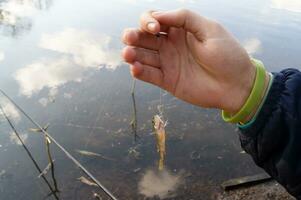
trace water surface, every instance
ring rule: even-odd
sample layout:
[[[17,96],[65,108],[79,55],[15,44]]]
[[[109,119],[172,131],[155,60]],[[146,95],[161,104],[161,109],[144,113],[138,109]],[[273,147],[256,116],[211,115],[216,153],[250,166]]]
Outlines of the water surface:
[[[219,185],[227,179],[254,174],[260,172],[248,155],[241,152],[236,127],[222,122],[219,111],[199,108],[185,103],[149,84],[138,82],[135,92],[137,112],[139,138],[135,143],[130,124],[133,110],[130,91],[132,82],[127,65],[121,61],[120,52],[123,47],[120,38],[123,29],[127,27],[137,27],[139,16],[144,10],[159,9],[164,10],[185,7],[212,18],[224,24],[241,42],[252,56],[263,60],[268,70],[277,71],[287,67],[300,68],[299,43],[301,39],[300,29],[301,13],[301,3],[296,0],[267,0],[263,1],[229,0],[202,1],[192,0],[140,0],[118,0],[108,1],[86,0],[0,0],[0,87],[5,91],[41,125],[50,124],[47,131],[92,173],[105,186],[119,199],[143,199],[147,198],[186,199],[215,199],[215,195],[221,191]],[[3,116],[0,122],[0,199],[55,199],[48,188],[31,161]],[[107,199],[99,188],[82,184],[77,178],[85,175],[51,142],[51,151],[54,159],[55,177],[60,191],[58,195],[60,199],[93,199],[93,192]],[[48,161],[43,135],[29,131],[34,125],[19,112],[5,97],[1,96],[0,102],[35,159],[43,170],[47,165]],[[157,173],[157,155],[151,121],[153,115],[158,113],[157,105],[164,105],[165,117],[168,121],[167,132],[167,148],[166,171]],[[76,150],[85,150],[101,154],[116,161],[80,155]],[[46,176],[53,186],[53,182],[50,171]]]

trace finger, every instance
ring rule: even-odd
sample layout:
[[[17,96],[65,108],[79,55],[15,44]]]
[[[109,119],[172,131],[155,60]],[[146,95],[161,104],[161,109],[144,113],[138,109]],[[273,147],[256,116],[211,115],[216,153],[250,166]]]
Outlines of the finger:
[[[129,63],[133,63],[136,61],[146,65],[150,65],[157,68],[160,68],[160,58],[158,52],[150,50],[140,48],[132,47],[128,47],[130,46],[123,48],[123,52],[122,54],[125,61]]]
[[[152,34],[156,34],[160,32],[168,32],[169,27],[161,24],[152,16],[152,13],[155,11],[150,11],[143,13],[140,18],[140,29],[144,31]]]
[[[140,18],[140,25],[141,29],[145,31],[150,33],[155,34],[159,32],[160,32],[160,25],[158,21],[153,17],[151,13],[154,11],[149,11],[144,13],[143,13]]]
[[[151,66],[142,64],[138,62],[136,62],[130,66],[130,68],[132,76],[138,79],[158,86],[161,87],[163,82],[163,74],[161,70],[157,68],[155,68]]]
[[[161,37],[156,37],[155,35],[142,31],[138,29],[126,29],[123,34],[122,38],[124,43],[128,45],[133,46],[139,47],[152,50],[159,50],[163,38]]]
[[[183,9],[179,9],[181,10],[165,11],[161,11],[153,12],[151,13],[152,17],[153,18],[149,17],[149,20],[155,21],[157,24],[158,22],[161,24],[172,27],[182,28],[193,34],[197,39],[202,40],[204,39],[205,33],[205,28],[206,28],[208,24],[208,20],[205,18],[189,10]]]

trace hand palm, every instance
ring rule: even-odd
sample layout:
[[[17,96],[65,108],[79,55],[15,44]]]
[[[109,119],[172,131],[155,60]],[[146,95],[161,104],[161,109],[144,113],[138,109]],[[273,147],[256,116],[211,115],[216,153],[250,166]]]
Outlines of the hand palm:
[[[163,74],[162,87],[177,97],[181,98],[185,101],[202,106],[209,107],[214,104],[214,96],[211,98],[200,102],[200,95],[206,95],[210,90],[213,86],[214,88],[217,83],[215,81],[202,66],[200,54],[202,42],[198,40],[191,34],[187,32],[180,28],[171,28],[167,36],[160,36],[162,40],[159,51],[160,60],[161,64],[160,68]]]
[[[194,56],[196,52],[191,51],[191,47],[187,41],[187,33],[183,30],[174,28],[169,31],[168,36],[160,36],[162,41],[160,46],[159,53],[161,65],[160,67],[163,74],[162,87],[176,96],[186,100],[185,93],[193,85],[196,80],[193,79],[194,73],[200,71],[200,67],[196,60]]]
[[[141,29],[134,29],[128,30],[124,33],[123,38],[127,46],[123,52],[123,57],[130,65],[132,75],[139,79],[156,85],[168,91],[183,100],[196,105],[204,107],[211,107],[223,109],[234,113],[240,108],[250,93],[255,75],[255,69],[251,62],[246,52],[240,45],[237,40],[219,24],[213,21],[200,16],[195,13],[185,10],[175,10],[177,11],[151,13],[150,11],[141,16]],[[160,31],[168,32],[167,36],[163,35],[158,38],[154,35]]]

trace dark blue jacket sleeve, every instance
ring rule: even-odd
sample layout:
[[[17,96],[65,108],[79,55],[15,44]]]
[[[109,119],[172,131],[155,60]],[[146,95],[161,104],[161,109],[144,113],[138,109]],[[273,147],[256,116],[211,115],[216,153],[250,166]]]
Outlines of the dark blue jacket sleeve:
[[[279,73],[275,73],[273,83],[261,110],[253,124],[249,127],[245,129],[241,129],[240,138],[243,149],[250,154],[257,165],[261,167],[282,185],[287,189],[287,191],[298,199],[301,199],[301,72],[295,69],[286,69]]]

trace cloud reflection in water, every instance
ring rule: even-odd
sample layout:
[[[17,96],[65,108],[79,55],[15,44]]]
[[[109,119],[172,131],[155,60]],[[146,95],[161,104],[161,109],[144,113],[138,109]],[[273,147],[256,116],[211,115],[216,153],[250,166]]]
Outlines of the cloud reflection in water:
[[[21,120],[21,116],[19,112],[14,105],[7,100],[3,99],[0,99],[0,103],[3,108],[3,109],[5,113],[8,117],[9,118],[15,122],[17,123]],[[0,116],[4,118],[1,120],[5,120],[4,116],[2,116],[2,112]]]
[[[175,192],[179,186],[183,183],[183,179],[182,175],[175,175],[166,170],[160,171],[151,170],[147,170],[146,172],[140,181],[138,185],[139,192],[147,197],[154,197],[156,196],[162,198],[168,198],[176,196]]]
[[[252,55],[256,53],[259,53],[260,52],[262,48],[261,41],[257,38],[252,38],[250,39],[249,39],[244,42],[243,41],[243,46],[250,55]]]
[[[0,51],[0,62],[4,60],[5,56],[5,54],[4,53]]]
[[[19,34],[25,30],[29,30],[32,26],[32,17],[38,14],[41,10],[45,10],[49,8],[52,3],[52,0],[3,0],[5,1],[0,1],[0,28],[4,28],[5,32],[9,32],[10,34],[14,36]]]
[[[293,12],[301,12],[301,1],[299,0],[271,0],[271,4],[273,8],[285,10]]]
[[[80,82],[83,74],[82,68],[73,65],[73,63],[69,58],[63,57],[56,60],[41,60],[28,65],[24,68],[19,69],[15,74],[15,78],[18,82],[20,86],[20,93],[29,97],[34,93],[37,93],[45,87],[50,88],[56,88],[70,81],[75,81]]]
[[[125,2],[133,4],[137,4],[143,2],[140,0],[124,0]],[[197,1],[195,0],[176,0],[177,2],[182,3],[194,3]],[[145,2],[151,2],[149,3],[154,2],[158,1],[159,2],[158,0],[157,0],[142,0]]]
[[[66,28],[65,30],[52,34],[44,34],[41,39],[39,46],[45,49],[57,52],[61,55],[57,58],[53,59],[42,59],[28,65],[18,70],[14,76],[20,86],[20,93],[29,97],[33,94],[38,92],[44,88],[55,89],[70,81],[81,82],[84,77],[84,73],[88,70],[95,69],[99,69],[104,67],[110,69],[115,69],[121,62],[119,51],[110,47],[111,43],[111,37],[109,36],[89,31],[79,30],[72,28]]]
[[[39,45],[43,48],[65,54],[70,55],[72,58],[74,63],[83,67],[92,67],[97,68],[102,65],[108,68],[114,69],[120,63],[119,52],[111,48],[110,49],[111,40],[110,36],[83,30],[79,30],[72,28],[66,28],[65,30],[52,34],[44,34]]]
[[[22,144],[19,139],[14,132],[11,132],[10,135],[10,140],[12,144],[20,145],[21,146]],[[26,143],[28,138],[28,134],[20,134],[20,137],[23,142]]]

